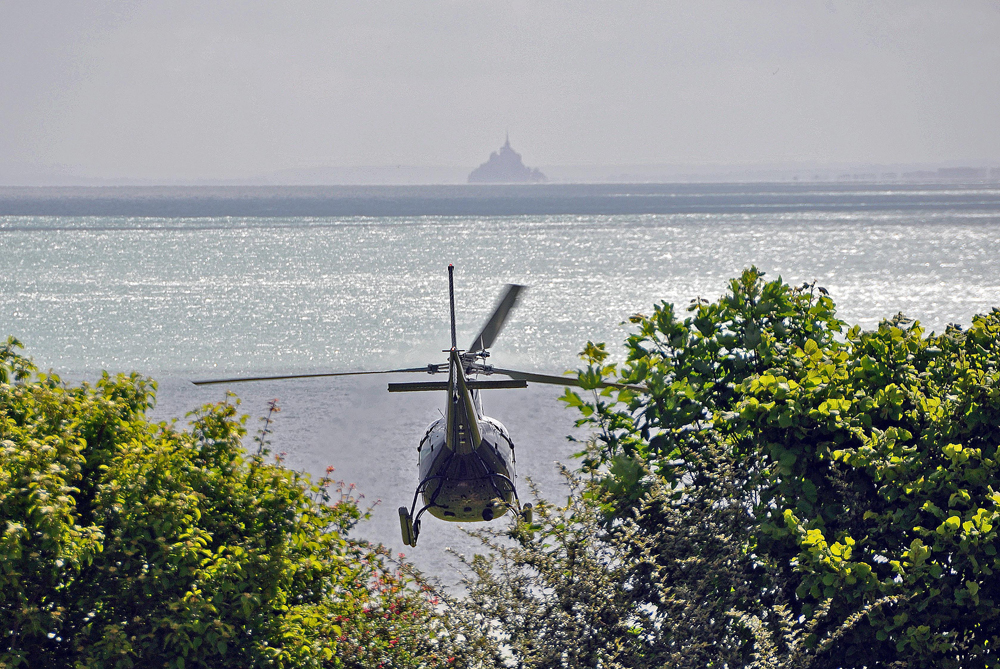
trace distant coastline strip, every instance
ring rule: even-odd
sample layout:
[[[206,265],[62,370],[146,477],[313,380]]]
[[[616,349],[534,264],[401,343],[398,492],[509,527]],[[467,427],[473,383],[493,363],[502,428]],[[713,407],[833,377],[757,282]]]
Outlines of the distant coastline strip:
[[[48,220],[0,220],[0,231],[87,229],[203,229],[206,222],[189,219],[224,218],[312,219],[445,216],[720,214],[793,213],[807,211],[949,210],[1000,211],[1000,188],[985,186],[857,186],[850,188],[834,184],[633,184],[629,185],[509,184],[411,187],[371,187],[287,188],[182,188],[0,189],[0,217],[52,217]],[[140,220],[117,221],[112,225],[106,220],[64,222],[64,217],[120,217]],[[330,220],[271,222],[267,226],[329,224]],[[209,228],[248,227],[247,221],[211,223]],[[175,219],[154,223],[140,219]]]

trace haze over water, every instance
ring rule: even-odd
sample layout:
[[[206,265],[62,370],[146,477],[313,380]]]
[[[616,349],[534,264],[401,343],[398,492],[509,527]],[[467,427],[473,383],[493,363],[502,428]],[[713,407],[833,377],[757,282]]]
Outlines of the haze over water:
[[[70,379],[93,379],[100,370],[142,372],[162,382],[156,417],[172,418],[224,394],[219,387],[195,388],[187,380],[220,376],[391,368],[439,361],[448,342],[446,266],[456,265],[459,344],[468,345],[506,282],[530,285],[492,352],[497,365],[555,373],[577,366],[576,354],[587,340],[605,341],[616,355],[627,332],[621,321],[663,299],[682,306],[698,295],[712,300],[725,291],[727,280],[751,264],[793,283],[816,281],[832,293],[843,319],[868,327],[901,311],[934,331],[1000,304],[1000,188],[983,186],[761,186],[573,187],[527,190],[522,197],[497,197],[499,190],[359,188],[303,195],[300,189],[191,197],[191,191],[74,196],[70,193],[0,192],[0,213],[22,213],[0,217],[0,335],[18,336],[41,369],[51,368]],[[410,502],[416,482],[415,447],[423,428],[437,416],[441,398],[435,392],[388,396],[384,377],[233,385],[248,411],[260,415],[268,398],[279,397],[283,408],[272,442],[290,466],[318,473],[332,463],[340,477],[357,483],[368,500],[384,500],[359,533],[400,549],[395,507]],[[486,394],[486,410],[508,425],[517,447],[518,473],[538,479],[546,496],[562,494],[552,460],[570,461],[573,414],[556,402],[561,388],[533,387]],[[419,566],[451,579],[443,546],[469,551],[476,547],[453,526],[427,518],[418,547],[409,551]],[[263,200],[299,215],[247,216],[246,209]],[[305,205],[347,212],[339,215],[306,215]],[[383,215],[354,216],[362,205]],[[447,206],[471,212],[442,216]]]

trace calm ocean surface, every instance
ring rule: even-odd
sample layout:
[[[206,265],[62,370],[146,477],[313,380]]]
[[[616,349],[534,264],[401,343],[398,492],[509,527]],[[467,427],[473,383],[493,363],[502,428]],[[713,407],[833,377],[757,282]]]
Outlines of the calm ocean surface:
[[[1000,305],[1000,190],[997,186],[801,185],[744,185],[265,189],[0,189],[0,335],[15,334],[39,366],[73,379],[92,379],[101,370],[142,372],[161,381],[157,418],[177,417],[201,403],[221,399],[222,388],[194,388],[187,380],[217,376],[352,370],[418,365],[440,360],[448,342],[446,265],[455,264],[460,344],[474,336],[505,282],[530,285],[492,352],[495,364],[557,373],[576,366],[576,354],[587,340],[606,341],[614,351],[627,332],[621,321],[661,300],[684,304],[697,296],[715,298],[726,289],[726,280],[751,264],[791,282],[818,281],[836,299],[842,319],[868,327],[900,311],[935,330]],[[233,385],[248,412],[259,416],[267,399],[278,397],[283,408],[273,440],[289,465],[318,473],[331,463],[340,477],[356,483],[368,501],[383,500],[360,533],[400,549],[395,507],[409,504],[415,480],[415,445],[424,427],[438,415],[439,396],[427,393],[388,396],[384,377]],[[486,395],[486,409],[508,425],[517,446],[519,476],[531,475],[552,498],[562,494],[553,460],[569,461],[573,414],[556,402],[557,388],[535,387]],[[419,547],[408,551],[419,566],[453,581],[444,545],[469,553],[476,548],[455,526],[427,519]]]

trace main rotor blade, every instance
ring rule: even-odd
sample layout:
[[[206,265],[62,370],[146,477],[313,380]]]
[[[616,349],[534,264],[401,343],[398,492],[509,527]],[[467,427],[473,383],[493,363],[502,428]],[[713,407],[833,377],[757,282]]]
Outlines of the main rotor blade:
[[[515,306],[519,293],[525,286],[514,284],[508,284],[504,293],[494,309],[493,313],[468,350],[471,353],[491,348],[496,338],[502,329],[510,310]]]
[[[420,372],[427,373],[435,373],[439,370],[437,365],[428,365],[423,367],[386,370],[327,373],[315,373],[305,374],[231,378],[194,381],[192,383],[199,386],[204,385],[244,382],[326,377],[352,376],[365,375]]]
[[[514,379],[524,380],[529,382],[556,385],[581,387],[582,385],[578,378],[570,376],[560,376],[505,369],[493,367],[491,372],[505,375]],[[632,390],[640,392],[647,392],[647,389],[643,386],[610,382],[603,382],[597,386],[602,388],[609,387]]]

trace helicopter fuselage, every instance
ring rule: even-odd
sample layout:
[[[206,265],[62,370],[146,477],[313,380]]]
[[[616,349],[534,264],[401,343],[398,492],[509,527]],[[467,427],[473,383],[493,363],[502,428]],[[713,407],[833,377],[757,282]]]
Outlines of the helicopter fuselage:
[[[430,514],[445,521],[468,522],[491,520],[505,514],[510,506],[514,492],[514,447],[506,428],[497,420],[481,415],[477,417],[479,437],[479,447],[474,449],[470,435],[464,433],[459,422],[456,431],[455,448],[449,448],[447,436],[449,428],[447,418],[441,418],[430,425],[418,447],[419,473],[423,503]]]

